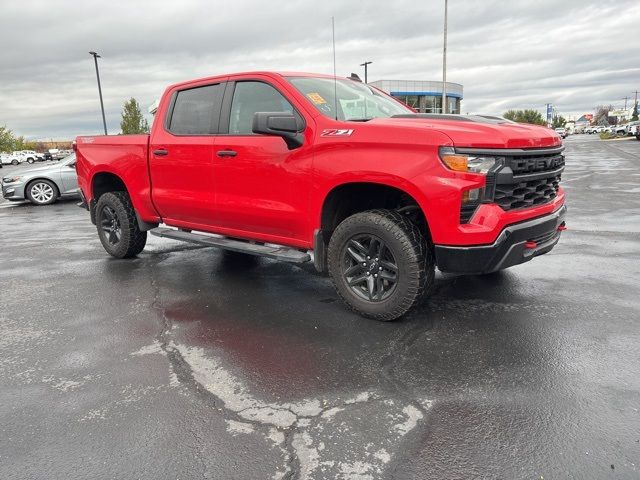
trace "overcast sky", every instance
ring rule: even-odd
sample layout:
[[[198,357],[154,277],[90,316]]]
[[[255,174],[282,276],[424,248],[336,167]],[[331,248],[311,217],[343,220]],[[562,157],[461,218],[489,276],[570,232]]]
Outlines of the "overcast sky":
[[[369,80],[388,79],[440,80],[442,73],[443,0],[277,1],[258,0],[106,1],[20,0],[0,3],[0,122],[19,134],[36,139],[68,139],[80,134],[100,133],[101,121],[94,66],[88,50],[100,52],[100,69],[109,133],[117,133],[123,101],[135,96],[145,111],[169,83],[205,76],[247,70],[284,70],[332,73],[331,16],[336,18],[337,74],[363,73],[359,64],[369,59]],[[622,108],[625,97],[640,87],[640,0],[593,1],[583,0],[449,0],[448,81],[464,84],[463,113],[500,114],[511,108],[534,108],[543,111],[546,103],[551,101],[562,115],[590,112],[596,104],[611,104]]]

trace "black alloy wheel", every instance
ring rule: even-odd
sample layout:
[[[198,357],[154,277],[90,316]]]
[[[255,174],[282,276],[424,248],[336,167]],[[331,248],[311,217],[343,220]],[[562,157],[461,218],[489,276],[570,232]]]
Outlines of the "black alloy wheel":
[[[119,219],[114,209],[107,205],[101,210],[100,227],[103,230],[105,237],[110,244],[115,246],[120,242],[122,235],[122,231]]]
[[[352,310],[363,316],[382,321],[390,321],[401,317],[419,302],[425,292],[429,290],[434,280],[433,246],[414,222],[398,211],[378,209],[356,213],[343,220],[332,233],[327,250],[329,273],[338,294]]]
[[[363,299],[372,302],[380,302],[392,295],[398,281],[398,268],[395,256],[383,240],[373,234],[365,234],[352,237],[345,246],[343,250],[343,278],[353,293]]]
[[[147,239],[147,232],[140,230],[136,214],[128,194],[122,191],[116,191],[103,194],[99,197],[96,207],[96,226],[100,240],[105,250],[115,258],[133,258],[143,250]]]

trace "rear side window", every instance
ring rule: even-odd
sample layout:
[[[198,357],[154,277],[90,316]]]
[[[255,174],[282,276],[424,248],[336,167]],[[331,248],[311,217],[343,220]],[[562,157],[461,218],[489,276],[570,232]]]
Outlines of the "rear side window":
[[[252,134],[253,115],[257,112],[295,112],[292,106],[274,87],[262,82],[250,81],[236,83],[231,108],[229,126],[229,134],[244,135]]]
[[[217,133],[218,119],[224,89],[222,84],[216,84],[179,91],[176,96],[167,127],[170,132],[180,135],[204,135]]]

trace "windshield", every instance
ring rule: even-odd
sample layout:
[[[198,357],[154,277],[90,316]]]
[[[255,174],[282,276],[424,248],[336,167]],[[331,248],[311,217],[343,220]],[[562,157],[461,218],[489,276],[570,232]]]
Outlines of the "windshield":
[[[365,84],[351,80],[339,79],[335,83],[333,78],[300,77],[289,77],[289,82],[308,99],[315,108],[328,117],[344,121],[364,121],[376,118],[386,118],[394,115],[415,113],[411,109],[386,96]],[[337,95],[337,103],[335,99]]]
[[[76,157],[75,153],[73,153],[64,158],[60,161],[60,165],[68,165],[74,163],[75,163]]]

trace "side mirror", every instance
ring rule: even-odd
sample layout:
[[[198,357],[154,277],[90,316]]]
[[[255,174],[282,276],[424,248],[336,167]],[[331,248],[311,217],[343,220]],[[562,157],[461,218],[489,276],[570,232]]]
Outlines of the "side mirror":
[[[301,147],[303,143],[303,137],[302,132],[304,129],[304,121],[292,113],[288,112],[255,112],[253,119],[252,129],[253,133],[263,134],[282,137],[290,150]]]

